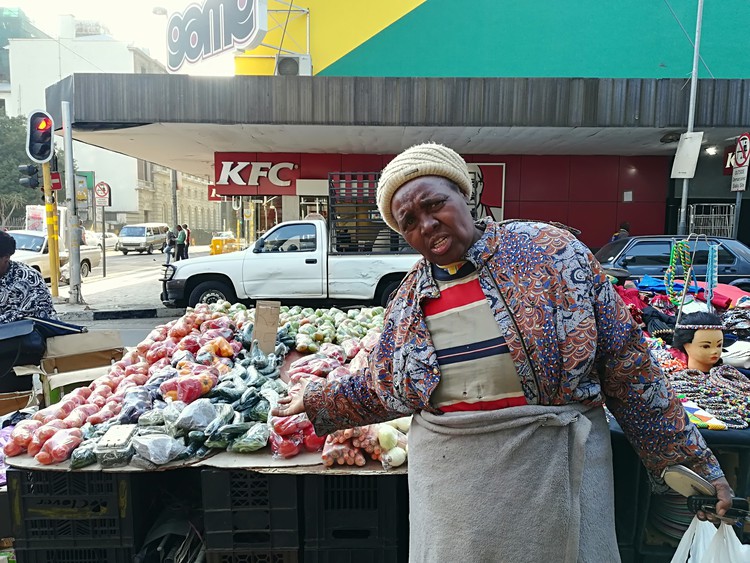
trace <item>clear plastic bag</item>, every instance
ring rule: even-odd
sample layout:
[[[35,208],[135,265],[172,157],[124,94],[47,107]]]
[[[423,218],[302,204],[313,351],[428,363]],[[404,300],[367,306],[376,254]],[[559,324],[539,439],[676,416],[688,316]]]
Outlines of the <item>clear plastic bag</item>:
[[[236,453],[250,453],[261,449],[267,445],[271,432],[269,424],[260,423],[255,425],[243,435],[235,439],[228,447],[228,451]]]
[[[138,425],[142,427],[163,426],[165,423],[163,409],[153,409],[143,413],[138,420]]]
[[[94,451],[99,439],[90,439],[81,443],[71,454],[71,469],[81,469],[97,462],[95,451]]]
[[[83,440],[82,433],[79,428],[73,428],[71,429],[60,429],[46,441],[39,452],[35,456],[36,461],[44,465],[59,463],[69,458],[72,452]]]
[[[334,441],[329,437],[324,444],[322,455],[323,462],[326,467],[331,467],[335,465],[351,465],[364,466],[366,463],[366,459],[360,449],[352,445],[350,441],[342,443]]]
[[[154,435],[137,436],[132,439],[132,444],[137,455],[150,462],[156,465],[163,465],[173,460],[185,451],[185,447],[181,440],[177,440],[166,434],[152,434]]]
[[[212,402],[208,399],[198,399],[188,405],[184,408],[175,422],[175,426],[186,431],[195,430],[204,430],[208,425],[217,415],[216,408]]]

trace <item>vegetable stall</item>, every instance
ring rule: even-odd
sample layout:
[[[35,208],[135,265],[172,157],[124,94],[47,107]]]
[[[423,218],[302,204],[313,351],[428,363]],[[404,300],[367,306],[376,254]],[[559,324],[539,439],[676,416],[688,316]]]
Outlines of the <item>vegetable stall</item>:
[[[104,375],[65,393],[60,400],[16,421],[4,448],[7,463],[14,468],[8,474],[18,561],[38,561],[40,547],[49,548],[29,531],[28,516],[22,513],[42,498],[34,498],[33,489],[41,489],[51,483],[40,484],[58,472],[70,479],[75,475],[84,480],[60,493],[62,504],[77,501],[69,497],[76,488],[89,494],[89,479],[109,475],[116,480],[129,475],[131,487],[126,489],[134,506],[141,491],[134,484],[147,473],[179,480],[178,473],[200,471],[207,561],[233,561],[242,554],[279,550],[291,560],[292,552],[313,544],[307,559],[338,561],[357,553],[357,542],[351,538],[326,542],[336,530],[321,528],[319,536],[277,545],[265,540],[276,520],[275,498],[293,495],[285,510],[298,510],[296,495],[311,499],[306,504],[316,517],[299,518],[319,522],[329,487],[358,488],[361,494],[373,493],[391,501],[383,501],[383,510],[371,510],[362,523],[375,542],[361,544],[369,549],[381,548],[383,561],[405,558],[405,525],[388,533],[386,539],[371,529],[379,521],[406,519],[405,467],[409,418],[341,431],[318,438],[305,414],[290,417],[268,417],[279,398],[297,392],[304,378],[337,379],[361,367],[375,344],[383,324],[383,308],[343,310],[281,307],[275,345],[264,352],[255,337],[256,310],[224,302],[190,309],[179,319],[157,327],[133,349],[111,364]],[[237,488],[265,489],[271,518],[259,527],[263,542],[226,540],[236,535],[237,528],[253,526],[246,523],[225,523],[237,514],[232,505]],[[87,528],[83,537],[68,529],[62,516],[87,518],[92,529],[95,525],[89,513],[47,511],[50,539],[69,541],[71,548],[92,548],[89,544],[97,535]],[[358,504],[356,490],[346,491],[349,517],[366,517]],[[225,515],[216,522],[216,483],[222,480],[233,485],[225,487],[221,514]],[[141,547],[130,533],[122,546],[129,553]],[[91,552],[91,559],[119,557],[118,554]],[[380,477],[389,471],[391,484],[383,489]],[[364,533],[355,525],[343,535]],[[303,526],[288,535],[300,536]],[[87,557],[76,552],[74,561]]]
[[[180,319],[155,327],[148,336],[89,383],[68,390],[58,401],[21,417],[6,433],[4,452],[11,469],[8,474],[13,533],[18,561],[69,561],[75,563],[132,560],[140,552],[148,562],[163,540],[154,530],[163,529],[162,514],[192,498],[191,516],[184,521],[180,560],[293,562],[406,561],[408,546],[408,494],[406,484],[409,418],[317,436],[306,416],[268,417],[279,398],[298,391],[302,378],[336,379],[360,370],[382,331],[384,309],[380,307],[347,310],[280,307],[273,345],[262,348],[258,340],[259,312],[239,304],[219,303],[189,309]],[[617,530],[624,562],[638,560],[636,553],[661,540],[647,537],[649,515],[657,505],[639,461],[614,422],[612,426]],[[735,450],[749,445],[748,429],[721,432],[703,431],[710,445]],[[670,560],[668,548],[654,548],[653,561]],[[664,344],[654,337],[648,341],[657,359]],[[741,457],[739,475],[749,474]],[[658,324],[644,326],[655,335]]]

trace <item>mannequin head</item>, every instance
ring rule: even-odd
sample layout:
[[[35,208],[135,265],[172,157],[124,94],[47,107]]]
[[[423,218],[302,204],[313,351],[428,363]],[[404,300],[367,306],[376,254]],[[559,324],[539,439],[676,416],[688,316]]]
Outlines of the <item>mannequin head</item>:
[[[686,353],[688,357],[688,368],[707,372],[719,362],[723,346],[723,327],[721,319],[715,314],[699,312],[682,316],[679,323],[675,328],[672,346]]]

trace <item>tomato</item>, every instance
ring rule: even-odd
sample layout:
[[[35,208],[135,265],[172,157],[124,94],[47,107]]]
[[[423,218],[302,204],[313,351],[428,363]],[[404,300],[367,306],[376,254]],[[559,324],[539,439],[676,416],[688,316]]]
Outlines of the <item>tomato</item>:
[[[311,452],[316,452],[322,450],[324,444],[326,440],[326,436],[320,437],[316,435],[314,431],[311,433],[304,433],[303,443],[306,451]]]
[[[272,431],[269,441],[271,444],[271,448],[274,455],[280,457],[287,459],[295,456],[299,454],[301,450],[302,439],[299,434],[289,435],[291,436],[281,436]]]

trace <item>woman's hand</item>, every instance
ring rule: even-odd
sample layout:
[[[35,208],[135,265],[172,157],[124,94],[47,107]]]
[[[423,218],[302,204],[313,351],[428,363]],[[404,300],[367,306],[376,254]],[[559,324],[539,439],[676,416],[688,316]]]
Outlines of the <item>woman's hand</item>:
[[[734,494],[730,486],[725,477],[720,478],[710,482],[716,488],[716,495],[719,501],[716,505],[716,514],[723,517],[727,510],[731,507]],[[701,520],[707,520],[716,521],[717,519],[712,515],[699,511],[696,516]]]
[[[305,378],[300,380],[301,386],[298,391],[294,395],[290,395],[279,400],[278,406],[271,411],[271,415],[283,417],[299,414],[305,412],[304,403],[304,393],[309,380]]]

